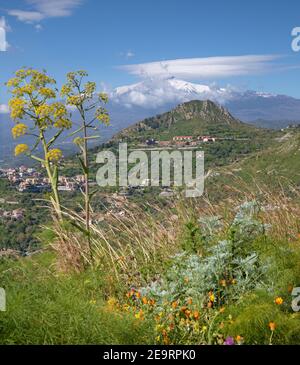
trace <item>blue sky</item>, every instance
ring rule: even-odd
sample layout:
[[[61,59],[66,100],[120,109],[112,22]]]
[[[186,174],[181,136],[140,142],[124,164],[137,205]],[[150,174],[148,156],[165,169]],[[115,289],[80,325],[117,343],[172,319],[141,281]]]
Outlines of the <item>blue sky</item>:
[[[189,81],[202,82],[215,82],[220,85],[232,84],[238,87],[263,91],[286,94],[300,98],[299,78],[300,74],[300,53],[293,52],[291,48],[291,32],[294,27],[300,27],[300,0],[262,0],[258,1],[218,0],[211,1],[193,0],[111,0],[107,1],[91,0],[0,0],[0,16],[5,18],[7,31],[6,35],[9,46],[6,52],[0,52],[0,104],[7,102],[7,96],[3,84],[15,70],[23,66],[45,69],[61,83],[68,70],[85,69],[90,73],[91,79],[113,87],[132,83],[141,77],[141,70],[147,70],[147,76],[152,76],[153,66],[127,68],[121,66],[163,61],[162,67],[175,76],[182,76],[181,72],[177,75],[172,63],[165,60],[186,59],[194,58],[198,59],[188,77]],[[252,63],[239,58],[224,59],[227,66],[237,62],[238,66],[246,64],[244,72],[238,74],[235,67],[232,72],[214,72],[204,73],[200,58],[215,57],[222,57],[218,62],[223,66],[223,56],[271,55],[270,59],[261,61],[254,60],[254,72],[252,68]],[[180,68],[189,67],[190,63],[182,62]],[[273,55],[281,55],[276,59]],[[207,60],[209,67],[211,62]]]

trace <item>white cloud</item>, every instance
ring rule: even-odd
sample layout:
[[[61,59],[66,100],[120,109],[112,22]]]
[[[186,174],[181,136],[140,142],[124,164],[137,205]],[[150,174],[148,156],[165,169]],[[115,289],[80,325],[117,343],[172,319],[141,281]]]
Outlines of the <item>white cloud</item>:
[[[143,108],[155,109],[167,105],[174,105],[192,100],[204,100],[208,99],[223,104],[235,97],[237,91],[229,85],[225,88],[221,88],[214,84],[206,85],[193,83],[173,78],[152,77],[144,79],[143,81],[135,84],[119,87],[109,93],[111,101],[129,107],[137,106]]]
[[[140,77],[157,77],[172,76],[188,80],[201,79],[210,79],[223,78],[233,76],[238,76],[250,74],[255,74],[267,71],[270,67],[273,61],[281,57],[277,55],[246,55],[244,56],[230,56],[218,57],[196,58],[179,59],[162,61],[139,64],[121,66],[120,68],[133,75],[136,75]]]
[[[36,24],[35,27],[36,31],[38,32],[42,30],[43,30],[43,28],[41,24]]]
[[[10,9],[7,11],[9,15],[17,17],[17,19],[23,22],[28,23],[40,22],[42,20],[47,18],[58,17],[66,17],[72,15],[73,9],[81,5],[84,0],[26,0],[26,2],[29,6],[29,9]]]
[[[128,58],[131,58],[135,56],[135,54],[131,51],[127,51],[125,55],[127,59]]]
[[[4,104],[0,104],[0,114],[5,114],[9,113],[9,109],[8,105]]]
[[[125,59],[129,59],[135,56],[135,53],[130,50],[129,50],[125,52],[121,52],[120,55],[121,56],[127,58]]]
[[[6,40],[6,31],[11,30],[9,29],[11,28],[7,27],[6,22],[4,17],[1,17],[0,20],[0,51],[6,51],[9,45]]]
[[[13,10],[8,10],[8,13],[9,15],[17,17],[18,20],[23,22],[30,23],[38,21],[40,21],[46,17],[41,13],[36,11],[26,11],[15,9],[11,9]]]

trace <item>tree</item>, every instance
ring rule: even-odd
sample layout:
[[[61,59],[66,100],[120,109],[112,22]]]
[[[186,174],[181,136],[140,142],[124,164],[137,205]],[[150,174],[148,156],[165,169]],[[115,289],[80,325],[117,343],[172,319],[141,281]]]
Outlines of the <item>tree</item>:
[[[81,154],[79,158],[80,164],[82,168],[84,176],[84,183],[85,187],[84,191],[85,207],[85,227],[88,240],[90,253],[92,259],[92,253],[90,241],[90,201],[92,193],[90,193],[89,179],[90,173],[90,165],[88,155],[88,141],[91,139],[98,138],[98,136],[89,134],[89,131],[93,131],[97,130],[96,121],[100,122],[108,126],[110,120],[108,112],[102,105],[108,103],[108,96],[104,93],[96,93],[96,82],[84,81],[88,74],[85,70],[67,73],[67,81],[61,90],[61,96],[66,98],[65,104],[74,107],[78,110],[80,117],[80,124],[78,129],[71,134],[75,135],[79,135],[73,140],[80,150]]]
[[[54,144],[64,130],[69,129],[72,125],[67,109],[62,102],[57,101],[57,94],[58,90],[55,87],[56,81],[45,73],[47,71],[40,71],[29,68],[25,68],[15,72],[15,77],[11,78],[6,84],[13,97],[9,100],[9,105],[11,112],[11,117],[16,123],[12,130],[13,137],[18,138],[25,135],[30,135],[35,138],[35,142],[31,148],[26,144],[20,144],[16,146],[15,151],[16,156],[23,153],[27,154],[33,159],[37,160],[45,167],[52,189],[51,201],[58,216],[61,220],[61,209],[58,191],[58,163],[62,156],[62,151],[57,148],[52,148]],[[42,148],[43,156],[39,157],[33,154],[40,145]],[[54,129],[54,134],[47,133],[47,131]]]

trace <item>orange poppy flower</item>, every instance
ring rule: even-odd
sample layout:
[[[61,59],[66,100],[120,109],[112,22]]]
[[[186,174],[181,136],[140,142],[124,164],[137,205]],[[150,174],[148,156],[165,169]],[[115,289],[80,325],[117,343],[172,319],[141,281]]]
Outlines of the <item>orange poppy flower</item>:
[[[275,299],[275,303],[278,305],[282,305],[283,303],[283,298],[281,297],[276,297]]]

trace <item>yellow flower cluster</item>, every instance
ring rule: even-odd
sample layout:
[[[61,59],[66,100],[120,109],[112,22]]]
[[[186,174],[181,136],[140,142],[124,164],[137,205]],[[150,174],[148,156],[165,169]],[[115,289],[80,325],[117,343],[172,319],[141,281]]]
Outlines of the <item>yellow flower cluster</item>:
[[[27,130],[28,130],[28,126],[22,123],[20,123],[16,125],[12,128],[12,134],[14,138],[17,138],[25,134],[26,134]]]
[[[106,104],[108,101],[108,96],[107,94],[102,92],[103,93],[99,93],[98,96],[100,100]]]
[[[30,95],[34,92],[34,87],[32,85],[28,84],[21,87],[17,87],[12,90],[12,93],[20,97],[24,96],[25,94]]]
[[[6,84],[6,86],[10,88],[11,87],[16,87],[18,86],[20,82],[19,78],[15,77],[13,78],[11,78]]]
[[[15,156],[17,156],[26,152],[30,149],[29,148],[27,144],[20,144],[16,146],[15,149]]]
[[[45,104],[43,104],[36,108],[36,114],[41,118],[46,118],[50,116],[53,111],[53,107],[51,105]]]
[[[71,91],[72,90],[70,85],[63,85],[61,89],[60,94],[62,97],[67,96]]]
[[[12,98],[9,102],[9,107],[11,111],[11,115],[10,113],[12,119],[22,118],[24,114],[25,110],[25,105],[26,105],[25,101],[20,98]]]
[[[62,157],[62,151],[59,149],[54,149],[50,150],[47,154],[47,157],[50,161],[55,162],[59,161]]]
[[[56,94],[54,90],[50,88],[46,87],[42,87],[39,89],[39,93],[43,96],[48,99],[51,98],[55,98],[56,96]]]
[[[40,71],[29,68],[24,68],[26,69],[21,69],[16,72],[15,75],[16,77],[13,78],[8,81],[7,84],[8,87],[18,87],[21,82],[28,78],[30,80],[26,83],[34,87],[34,89],[41,87],[43,87],[48,84],[54,84],[55,80],[47,76],[45,72],[40,72]]]
[[[94,82],[87,82],[84,87],[85,89],[85,93],[88,97],[92,97],[96,89],[96,83]]]
[[[106,125],[109,125],[110,119],[109,114],[106,108],[105,108],[101,106],[97,108],[95,114],[96,119]]]
[[[72,95],[67,98],[67,104],[70,105],[79,105],[81,104],[83,100],[83,96],[79,95]]]
[[[60,118],[66,115],[67,114],[67,110],[65,106],[61,103],[57,102],[52,104],[54,118]]]
[[[65,118],[60,118],[56,120],[55,119],[54,126],[55,127],[61,129],[67,129],[71,128],[72,124],[72,123],[69,119]]]
[[[73,143],[77,145],[78,146],[82,146],[84,142],[84,138],[79,137],[75,137],[77,138],[74,138]]]

